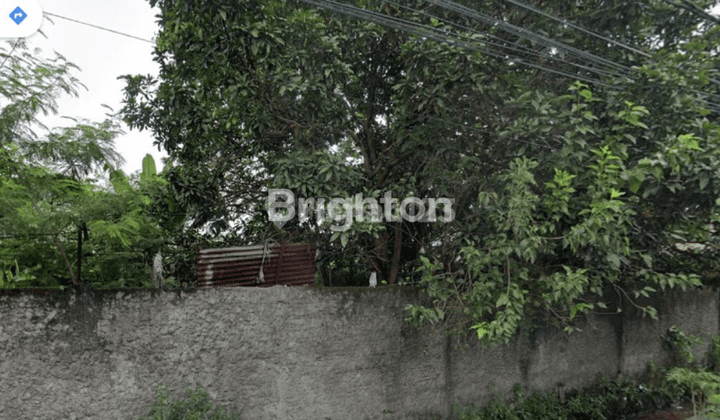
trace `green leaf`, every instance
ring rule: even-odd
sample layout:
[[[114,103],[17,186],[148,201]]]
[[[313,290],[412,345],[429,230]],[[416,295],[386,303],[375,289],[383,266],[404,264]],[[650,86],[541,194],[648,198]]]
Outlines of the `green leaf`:
[[[706,187],[709,181],[709,176],[706,172],[702,172],[698,175],[699,177],[699,187],[701,191]]]
[[[146,154],[142,161],[142,169],[141,176],[144,180],[148,180],[152,178],[157,175],[157,172],[154,159],[150,154]]]

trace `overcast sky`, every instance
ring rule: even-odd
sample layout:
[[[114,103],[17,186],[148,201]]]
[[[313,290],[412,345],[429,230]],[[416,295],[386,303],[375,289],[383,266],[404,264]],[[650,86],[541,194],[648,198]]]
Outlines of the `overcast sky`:
[[[50,16],[54,23],[45,20],[41,28],[47,39],[38,33],[28,38],[31,48],[42,48],[43,54],[57,51],[82,69],[75,75],[88,89],[80,89],[78,98],[66,96],[59,100],[59,115],[42,121],[50,127],[72,124],[66,120],[59,119],[60,115],[83,118],[95,121],[103,121],[107,111],[101,104],[109,105],[117,112],[120,108],[124,83],[116,77],[127,74],[158,74],[158,67],[152,59],[152,44]],[[146,0],[40,0],[43,11],[99,26],[130,34],[137,37],[152,40],[157,31],[156,17],[157,9],[153,10]],[[159,171],[162,166],[160,158],[167,155],[153,145],[152,135],[148,132],[131,131],[125,127],[126,134],[116,140],[116,148],[126,159],[125,172],[131,173],[141,169],[142,158],[148,153],[154,155]]]

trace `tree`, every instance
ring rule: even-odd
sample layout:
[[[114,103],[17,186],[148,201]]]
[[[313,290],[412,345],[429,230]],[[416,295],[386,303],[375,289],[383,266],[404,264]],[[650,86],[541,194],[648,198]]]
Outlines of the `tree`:
[[[121,132],[118,120],[111,115],[102,123],[74,120],[75,126],[48,129],[37,121],[38,114],[58,112],[55,101],[60,93],[74,94],[79,82],[72,76],[73,66],[58,55],[54,60],[44,60],[28,53],[23,40],[12,42],[2,60],[0,79],[0,93],[4,99],[0,111],[0,266],[2,287],[55,287],[84,282],[99,286],[134,286],[149,285],[150,270],[147,264],[158,245],[164,245],[166,220],[155,221],[150,215],[149,208],[162,181],[154,172],[143,175],[143,180],[130,180],[117,168],[123,161],[114,148],[114,140]],[[169,217],[176,223],[178,215]]]
[[[59,55],[53,60],[45,60],[38,58],[27,52],[24,40],[16,40],[4,55],[1,67],[0,93],[6,102],[0,112],[0,142],[2,146],[0,158],[0,179],[3,191],[0,207],[1,221],[11,227],[20,227],[12,223],[28,216],[28,206],[33,206],[35,210],[40,210],[36,200],[39,195],[52,196],[60,191],[78,190],[62,179],[58,179],[42,167],[33,162],[26,152],[40,140],[33,128],[38,127],[44,128],[37,119],[38,114],[56,112],[56,98],[59,93],[76,94],[77,80],[70,74],[74,66],[66,61]],[[63,255],[67,269],[72,271],[64,249],[52,227],[36,222],[34,227],[42,229],[41,233],[33,233],[53,237],[58,252]],[[10,236],[7,231],[3,230],[6,239]],[[9,247],[16,250],[19,245]],[[70,277],[75,280],[74,275],[70,272]]]
[[[363,280],[374,269],[391,283],[410,274],[420,249],[424,251],[421,283],[434,301],[433,307],[411,307],[409,320],[421,324],[449,318],[463,332],[472,327],[483,341],[505,341],[536,314],[548,314],[571,331],[574,317],[619,300],[636,304],[636,299],[659,289],[700,285],[700,276],[717,271],[711,223],[717,218],[717,106],[717,29],[704,16],[662,1],[611,3],[549,1],[533,7],[520,2],[478,4],[474,2],[418,1],[399,6],[389,2],[360,1],[358,10],[335,4],[333,9],[362,19],[351,19],[292,1],[212,1],[152,0],[161,10],[156,60],[162,69],[158,80],[148,76],[128,76],[123,114],[131,127],[151,130],[176,164],[169,178],[182,202],[194,209],[195,227],[212,225],[217,233],[236,224],[245,241],[276,237],[315,241],[332,256],[334,266],[362,263]],[[289,188],[300,197],[378,197],[388,190],[398,197],[454,197],[457,216],[453,223],[354,223],[347,232],[334,232],[325,224],[293,219],[280,230],[267,220],[264,204],[269,188]],[[683,250],[693,241],[701,251]]]
[[[164,11],[157,59],[161,68],[161,84],[148,77],[128,77],[127,99],[124,112],[130,127],[150,128],[178,165],[171,179],[185,201],[197,209],[197,227],[209,222],[217,233],[248,213],[256,217],[243,232],[246,236],[261,239],[278,233],[269,229],[262,206],[269,187],[289,188],[307,197],[350,197],[359,192],[376,197],[387,189],[402,198],[410,192],[420,196],[459,196],[463,175],[447,168],[441,154],[457,159],[464,145],[436,144],[422,140],[424,136],[454,136],[458,121],[447,119],[452,110],[435,105],[435,95],[417,94],[418,86],[400,89],[404,71],[413,71],[427,53],[407,37],[363,22],[351,25],[336,18],[327,23],[323,14],[278,2],[259,4],[220,2],[196,9],[188,3],[157,3]],[[376,269],[391,283],[398,278],[399,252],[408,241],[416,251],[425,240],[411,240],[412,229],[404,223],[376,224],[352,224],[353,232],[333,235],[326,225],[320,230],[312,223],[293,223],[285,227],[286,231],[297,229],[301,237],[318,243],[325,252],[340,248],[329,243],[330,238],[359,252],[364,267]],[[467,87],[450,74],[435,82],[438,94],[450,101],[462,96]],[[485,57],[454,51],[448,66],[486,65]],[[426,175],[419,180],[419,172],[429,166],[454,184],[441,185]],[[207,31],[215,15],[220,17],[224,31]],[[209,55],[191,53],[207,47],[214,51]],[[307,34],[307,38],[291,42],[298,32]],[[447,93],[439,87],[453,84],[453,91]],[[400,47],[414,48],[402,55]],[[421,70],[420,77],[432,78]],[[470,108],[458,120],[472,113]],[[418,188],[422,183],[434,186]],[[355,32],[369,36],[356,37]]]

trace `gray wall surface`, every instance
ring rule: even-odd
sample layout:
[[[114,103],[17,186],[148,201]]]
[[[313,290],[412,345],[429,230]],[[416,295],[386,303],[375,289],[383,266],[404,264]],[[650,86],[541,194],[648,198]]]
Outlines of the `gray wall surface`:
[[[657,321],[643,318],[630,307],[619,315],[591,316],[580,325],[581,331],[568,336],[550,327],[521,335],[506,346],[488,349],[475,345],[460,350],[448,336],[419,331],[404,323],[404,306],[419,299],[416,291],[396,289],[313,290],[304,288],[274,287],[270,288],[221,288],[191,291],[119,291],[5,292],[0,298],[0,419],[133,419],[147,414],[157,385],[162,383],[178,395],[188,385],[202,384],[219,404],[244,406],[243,419],[353,420],[370,419],[445,419],[450,413],[451,404],[485,403],[496,393],[507,395],[515,382],[533,390],[560,391],[591,385],[600,373],[613,378],[618,372],[641,375],[649,358],[661,363],[669,359],[661,337],[671,324],[707,340],[720,331],[719,295],[716,291],[702,290],[668,294],[653,301],[661,318]]]

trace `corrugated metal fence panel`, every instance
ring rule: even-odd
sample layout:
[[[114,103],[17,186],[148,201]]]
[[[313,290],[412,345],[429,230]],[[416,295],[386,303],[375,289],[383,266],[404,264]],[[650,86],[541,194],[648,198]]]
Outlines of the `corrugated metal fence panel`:
[[[281,243],[276,244],[236,247],[205,249],[199,251],[197,268],[198,286],[255,286],[264,287],[276,285],[298,285],[313,284],[315,273],[314,264],[315,248],[312,244],[298,243]]]

